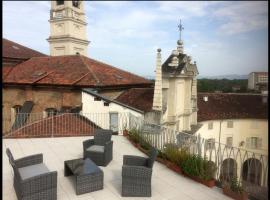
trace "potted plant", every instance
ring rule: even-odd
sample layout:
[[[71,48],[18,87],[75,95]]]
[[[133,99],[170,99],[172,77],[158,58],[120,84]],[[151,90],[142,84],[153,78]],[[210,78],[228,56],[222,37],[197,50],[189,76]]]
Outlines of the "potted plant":
[[[176,172],[182,174],[181,165],[181,161],[185,153],[186,152],[182,149],[179,149],[176,145],[172,144],[167,144],[165,147],[164,153],[168,159],[167,163],[167,167]]]
[[[228,196],[236,200],[247,200],[248,196],[247,192],[245,192],[240,181],[238,181],[237,177],[235,177],[231,179],[229,183],[225,183],[223,187],[223,193]]]
[[[143,152],[143,153],[148,154],[149,149],[150,151],[151,145],[146,141],[145,140],[145,139],[140,137],[139,142],[140,140],[139,144],[140,144],[138,148]]]
[[[128,138],[132,144],[136,147],[140,146],[139,145],[138,142],[139,144],[139,137],[138,130],[134,129],[133,129],[129,131],[129,137]]]
[[[128,131],[129,130],[125,129],[123,131],[123,136],[127,137],[128,135]]]
[[[215,181],[214,176],[217,168],[216,167],[215,163],[211,161],[209,161],[205,158],[200,157],[202,156],[196,155],[187,155],[187,157],[186,158],[182,160],[181,166],[184,173],[184,175],[185,175],[192,179],[209,187],[214,187],[215,185]]]
[[[163,151],[159,150],[158,149],[158,154],[156,160],[161,163],[167,166],[168,159],[166,155]]]

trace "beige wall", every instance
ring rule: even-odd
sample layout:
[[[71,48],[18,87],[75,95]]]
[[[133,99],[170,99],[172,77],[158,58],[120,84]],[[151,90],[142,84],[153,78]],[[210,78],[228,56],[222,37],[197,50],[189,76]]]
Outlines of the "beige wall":
[[[219,141],[220,125],[220,121],[221,123],[221,134],[220,141],[221,143],[226,144],[226,138],[229,137],[233,137],[233,146],[249,150],[253,152],[268,155],[268,120],[252,119],[232,119],[227,120],[212,120],[208,121],[200,122],[203,126],[196,132],[196,134],[200,134],[202,138],[215,138],[216,143],[217,142]],[[250,137],[257,137],[262,139],[262,145],[260,149],[257,149],[247,148],[247,138],[249,138]],[[227,122],[229,121],[233,121],[233,128],[228,128],[227,126]],[[213,129],[208,129],[208,125],[209,123],[213,123]],[[244,141],[244,146],[240,147],[239,146],[240,142],[241,142]]]
[[[6,87],[2,89],[3,99],[3,112],[4,126],[5,130],[10,129],[12,117],[12,107],[16,105],[23,105],[25,101],[33,101],[34,105],[32,109],[32,113],[36,113],[40,114],[45,111],[46,108],[55,108],[59,111],[63,106],[72,107],[81,106],[81,94],[80,90],[73,90],[61,88],[57,89],[42,89],[27,87],[16,88],[10,87]]]
[[[86,28],[87,23],[85,21],[85,17],[83,3],[81,0],[79,8],[72,6],[72,1],[65,1],[63,5],[59,5],[57,6],[55,1],[51,1],[51,14],[49,22],[50,22],[50,36],[48,40],[50,44],[50,53],[52,56],[69,55],[74,55],[77,53],[87,56],[87,49],[89,42],[87,39]]]
[[[163,98],[165,103],[167,107],[166,111],[163,116],[163,124],[180,131],[186,130],[190,130],[190,124],[196,124],[196,112],[192,111],[193,106],[197,107],[196,102],[192,103],[193,101],[191,98],[192,93],[196,98],[196,87],[192,82],[191,77],[187,77],[183,76],[184,77],[168,78],[164,78],[162,83],[163,87]]]

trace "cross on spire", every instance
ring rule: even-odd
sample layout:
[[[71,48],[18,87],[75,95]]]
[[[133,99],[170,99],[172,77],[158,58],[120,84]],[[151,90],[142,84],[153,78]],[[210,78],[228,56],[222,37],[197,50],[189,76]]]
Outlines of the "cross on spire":
[[[179,30],[180,36],[179,40],[181,41],[181,33],[183,29],[184,31],[184,28],[182,24],[181,25],[181,20],[180,18],[180,22],[178,26]]]

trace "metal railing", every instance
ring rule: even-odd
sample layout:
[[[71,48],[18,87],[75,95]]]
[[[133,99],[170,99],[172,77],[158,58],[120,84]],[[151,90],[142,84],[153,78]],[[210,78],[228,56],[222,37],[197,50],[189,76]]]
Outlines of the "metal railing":
[[[116,134],[122,134],[123,130],[129,127],[129,113],[116,113],[113,120],[110,113],[54,113],[48,116],[47,114],[41,113],[18,113],[16,116],[16,120],[9,118],[4,115],[2,123],[3,125],[3,138],[22,137],[47,137],[70,136],[74,136],[93,135],[95,129],[111,129]]]
[[[211,161],[216,165],[217,169],[215,175],[215,179],[221,184],[229,181],[236,176],[240,182],[242,182],[244,188],[253,199],[267,199],[268,195],[268,155],[265,155],[249,151],[243,148],[231,147],[225,144],[211,141],[200,136],[200,134],[196,135],[192,135],[187,133],[176,131],[172,129],[149,123],[143,120],[138,123],[136,127],[142,139],[162,151],[167,145],[171,144],[177,146],[179,149],[184,148],[191,154],[201,155],[201,156],[209,161]]]
[[[70,136],[88,136],[94,134],[96,129],[110,129],[121,135],[126,128],[128,130],[135,129],[139,130],[140,136],[152,146],[163,151],[167,144],[171,144],[176,145],[179,149],[183,148],[188,149],[189,153],[199,155],[214,163],[217,168],[215,175],[216,180],[220,182],[227,181],[236,176],[242,181],[244,187],[249,194],[257,199],[266,199],[268,191],[268,155],[264,155],[252,152],[242,148],[230,147],[225,144],[216,142],[212,142],[198,135],[192,135],[187,133],[181,132],[162,126],[147,122],[143,117],[137,117],[129,113],[117,113],[113,119],[110,113],[53,113],[56,115],[48,116],[43,113],[30,113],[32,114],[18,113],[15,121],[3,114],[3,138],[34,137],[47,137]]]

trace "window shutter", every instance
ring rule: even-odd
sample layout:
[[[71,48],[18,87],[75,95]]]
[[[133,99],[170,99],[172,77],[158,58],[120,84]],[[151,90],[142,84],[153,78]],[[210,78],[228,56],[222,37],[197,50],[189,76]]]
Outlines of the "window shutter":
[[[249,137],[247,138],[246,139],[246,148],[250,148],[251,146],[251,138]]]
[[[262,138],[258,138],[258,144],[257,148],[260,149],[262,148]]]

